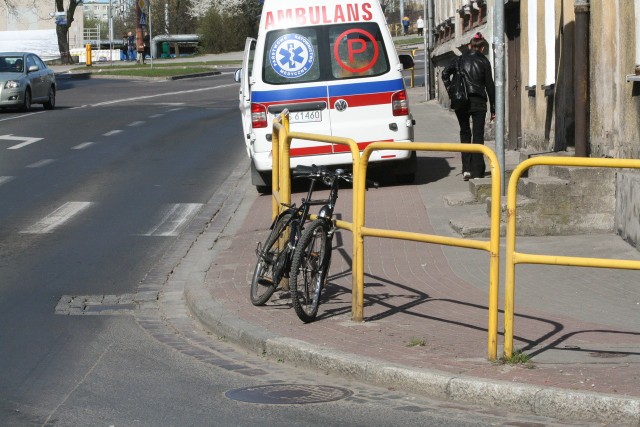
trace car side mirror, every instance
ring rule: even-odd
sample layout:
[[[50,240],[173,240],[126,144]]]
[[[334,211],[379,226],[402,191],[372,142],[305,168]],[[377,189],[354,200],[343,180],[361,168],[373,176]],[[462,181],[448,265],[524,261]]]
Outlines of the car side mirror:
[[[237,82],[241,82],[242,76],[242,69],[237,69],[234,74],[234,80]]]
[[[37,65],[33,65],[28,68],[28,72],[35,72],[39,70],[39,67]]]
[[[399,59],[403,67],[404,70],[409,69],[414,67],[414,63],[413,59],[411,55],[405,54],[399,54]]]

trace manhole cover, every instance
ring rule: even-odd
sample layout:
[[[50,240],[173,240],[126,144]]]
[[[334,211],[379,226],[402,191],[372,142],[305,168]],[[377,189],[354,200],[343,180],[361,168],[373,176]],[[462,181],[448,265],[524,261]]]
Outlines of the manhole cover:
[[[233,400],[251,403],[270,404],[303,404],[329,402],[343,399],[352,395],[352,391],[342,388],[318,385],[276,384],[278,385],[266,385],[249,387],[231,390],[226,392],[225,396]]]

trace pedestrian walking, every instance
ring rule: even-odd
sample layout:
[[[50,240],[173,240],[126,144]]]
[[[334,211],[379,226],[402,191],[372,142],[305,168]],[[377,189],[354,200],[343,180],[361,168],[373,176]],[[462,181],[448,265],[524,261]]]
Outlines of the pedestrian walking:
[[[487,99],[490,104],[490,120],[493,121],[495,117],[495,88],[491,64],[484,54],[488,44],[480,32],[473,36],[468,45],[468,51],[459,57],[455,58],[442,72],[442,77],[445,88],[449,90],[452,75],[457,72],[461,72],[465,83],[468,101],[454,110],[460,126],[460,143],[467,143],[484,144],[484,129],[487,111]],[[466,181],[473,178],[483,178],[485,173],[485,165],[483,153],[462,153],[463,173],[463,179]]]
[[[422,17],[419,17],[416,22],[417,32],[418,30],[418,34],[421,38],[423,35],[424,25],[424,21]]]
[[[135,54],[136,50],[135,37],[132,32],[128,32],[127,39],[128,56],[127,61],[131,61],[135,60]]]
[[[146,57],[148,54],[150,57],[150,37],[149,33],[146,31],[144,32],[143,41],[143,45],[142,62],[144,65]]]
[[[409,18],[406,15],[402,20],[403,30],[404,28],[404,34],[405,36],[409,34],[409,30],[410,22]]]

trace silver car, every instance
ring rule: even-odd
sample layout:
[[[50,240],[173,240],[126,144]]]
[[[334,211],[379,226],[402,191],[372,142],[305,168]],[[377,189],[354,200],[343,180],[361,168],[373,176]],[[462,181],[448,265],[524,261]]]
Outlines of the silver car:
[[[55,74],[36,54],[23,52],[0,52],[0,108],[9,107],[17,107],[30,112],[32,104],[37,103],[43,104],[44,108],[49,110],[55,108],[56,87]]]

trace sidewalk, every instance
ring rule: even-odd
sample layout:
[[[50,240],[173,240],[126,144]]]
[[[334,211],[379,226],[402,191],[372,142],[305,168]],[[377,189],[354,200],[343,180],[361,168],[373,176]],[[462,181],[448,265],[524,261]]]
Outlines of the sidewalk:
[[[287,300],[274,298],[264,307],[253,307],[249,300],[249,287],[255,263],[255,243],[263,240],[270,221],[270,196],[259,196],[246,180],[239,189],[247,191],[230,227],[222,232],[215,255],[205,279],[188,282],[185,295],[190,310],[213,332],[264,356],[364,381],[449,400],[509,408],[515,411],[575,420],[598,421],[615,424],[640,425],[640,299],[638,273],[633,271],[521,265],[516,272],[516,310],[514,346],[533,357],[527,367],[487,362],[488,254],[482,251],[384,239],[365,238],[365,322],[351,322],[351,232],[343,231],[336,234],[331,272],[316,322],[306,325],[299,321]],[[468,184],[461,179],[460,153],[420,153],[416,185],[387,185],[367,193],[367,226],[453,236],[448,220],[469,211],[484,212],[484,207],[447,206],[443,200],[445,194],[466,190]],[[591,235],[587,236],[518,238],[518,249],[527,252],[640,259],[640,253],[614,235]],[[416,141],[452,142],[458,141],[456,117],[434,102],[424,102],[424,88],[410,89],[411,107],[417,121]],[[350,188],[342,190],[336,211],[346,219],[351,219]],[[408,347],[413,338],[424,341],[425,346]],[[504,291],[504,266],[501,270],[501,296]],[[300,193],[291,195],[293,200],[303,197]],[[498,356],[502,352],[500,334]],[[502,331],[502,313],[498,322]]]

